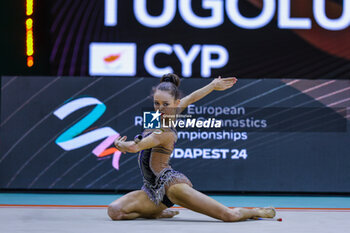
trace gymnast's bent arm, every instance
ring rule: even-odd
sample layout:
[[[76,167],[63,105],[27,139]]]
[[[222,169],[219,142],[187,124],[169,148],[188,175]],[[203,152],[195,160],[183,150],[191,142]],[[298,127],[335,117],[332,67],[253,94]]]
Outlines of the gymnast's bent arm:
[[[221,77],[220,75],[219,77],[215,79],[209,84],[193,92],[185,97],[181,99],[178,107],[179,111],[178,113],[182,112],[187,106],[201,99],[210,93],[214,90],[222,91],[232,87],[237,81],[238,80],[234,77],[222,78]]]
[[[157,134],[153,133],[150,135],[142,139],[139,143],[135,143],[134,141],[126,141],[127,137],[126,136],[117,138],[114,142],[115,147],[120,151],[124,153],[128,152],[131,153],[136,153],[142,150],[152,148],[156,146],[161,145],[165,142],[169,142],[169,140],[174,140],[172,135],[173,134],[165,132],[161,134]]]

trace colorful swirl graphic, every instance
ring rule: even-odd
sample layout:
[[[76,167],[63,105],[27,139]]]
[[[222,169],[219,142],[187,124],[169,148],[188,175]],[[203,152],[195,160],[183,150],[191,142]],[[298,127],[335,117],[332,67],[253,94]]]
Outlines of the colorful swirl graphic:
[[[66,151],[77,149],[92,143],[100,140],[104,138],[107,138],[95,148],[91,152],[100,158],[113,154],[112,165],[116,170],[119,170],[119,160],[122,153],[113,147],[109,148],[113,143],[115,139],[120,135],[113,129],[109,127],[105,127],[93,130],[83,134],[82,133],[87,129],[102,116],[106,109],[105,104],[93,97],[83,97],[81,98],[75,99],[68,102],[56,110],[53,114],[61,120],[62,120],[74,112],[82,108],[93,105],[97,105],[95,107],[89,114],[72,126],[58,137],[55,142],[59,146]]]

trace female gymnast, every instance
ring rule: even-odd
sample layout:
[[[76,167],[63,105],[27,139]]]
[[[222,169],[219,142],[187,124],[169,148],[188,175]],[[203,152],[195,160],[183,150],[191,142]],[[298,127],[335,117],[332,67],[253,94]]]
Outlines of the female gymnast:
[[[257,208],[253,209],[243,208],[235,208],[231,209],[223,205],[206,195],[192,188],[192,184],[188,178],[180,172],[173,170],[169,164],[169,160],[177,138],[177,131],[173,128],[169,128],[161,127],[160,129],[146,130],[142,134],[142,140],[126,141],[126,136],[117,138],[114,143],[117,149],[123,152],[135,153],[140,152],[138,159],[144,182],[142,190],[133,191],[125,195],[111,203],[108,208],[108,214],[112,220],[129,220],[139,218],[170,218],[179,213],[178,211],[167,209],[175,204],[226,222],[242,221],[247,219],[260,217],[267,218],[273,218],[277,212],[272,208]],[[174,74],[166,74],[161,79],[160,84],[153,88],[153,92],[154,108],[160,112],[166,121],[170,119],[173,120],[175,115],[183,110],[189,105],[201,99],[210,93],[215,90],[222,91],[232,87],[237,81],[236,77],[223,78],[219,77],[215,79],[209,84],[180,99],[178,87],[180,83],[179,77]]]

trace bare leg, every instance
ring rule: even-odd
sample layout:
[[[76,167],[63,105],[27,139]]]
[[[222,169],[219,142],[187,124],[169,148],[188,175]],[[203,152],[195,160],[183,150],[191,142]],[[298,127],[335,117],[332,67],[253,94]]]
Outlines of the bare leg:
[[[170,186],[167,191],[167,195],[172,202],[179,205],[192,210],[209,216],[223,221],[231,222],[244,220],[255,217],[269,217],[271,218],[275,216],[275,210],[272,208],[259,208],[253,209],[241,208],[237,208],[231,209],[225,206],[213,199],[197,191],[186,184],[182,183]]]
[[[129,220],[139,218],[168,218],[172,217],[178,213],[178,211],[165,210],[168,208],[163,204],[157,205],[150,201],[146,193],[141,190],[137,190],[139,191],[134,191],[127,194],[113,202],[108,206],[108,214],[112,220]]]

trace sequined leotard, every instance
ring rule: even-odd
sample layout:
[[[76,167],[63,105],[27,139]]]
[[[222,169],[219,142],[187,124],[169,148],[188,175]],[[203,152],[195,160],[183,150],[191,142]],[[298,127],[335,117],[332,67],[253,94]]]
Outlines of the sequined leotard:
[[[174,205],[169,199],[166,195],[166,191],[171,185],[179,183],[186,183],[192,187],[192,184],[188,178],[180,172],[173,170],[169,164],[170,156],[174,148],[175,143],[177,139],[177,133],[175,129],[171,128],[164,128],[166,129],[146,130],[142,133],[143,138],[148,136],[154,133],[172,133],[175,135],[175,139],[173,142],[169,142],[171,149],[166,148],[162,146],[157,146],[146,150],[140,151],[138,159],[139,165],[143,178],[143,182],[144,184],[142,188],[147,194],[151,201],[158,205],[158,204],[162,203],[169,207]]]

